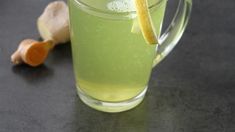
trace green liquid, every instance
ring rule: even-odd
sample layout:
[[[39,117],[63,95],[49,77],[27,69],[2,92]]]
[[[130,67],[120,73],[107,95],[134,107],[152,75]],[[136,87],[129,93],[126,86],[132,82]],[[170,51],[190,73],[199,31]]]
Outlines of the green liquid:
[[[116,11],[112,11],[113,17],[109,15],[94,13],[77,4],[76,0],[69,0],[71,31],[71,35],[73,59],[76,81],[77,86],[86,94],[95,99],[108,102],[117,102],[131,99],[141,93],[148,84],[149,79],[152,68],[153,60],[155,56],[156,45],[150,45],[146,43],[141,33],[132,33],[131,30],[137,15],[129,13],[120,13],[120,10]],[[166,1],[164,0],[162,2],[156,5],[156,7],[151,8],[151,14],[156,31],[160,32],[165,10]],[[102,0],[105,2],[100,1],[98,7],[102,7],[107,0]]]

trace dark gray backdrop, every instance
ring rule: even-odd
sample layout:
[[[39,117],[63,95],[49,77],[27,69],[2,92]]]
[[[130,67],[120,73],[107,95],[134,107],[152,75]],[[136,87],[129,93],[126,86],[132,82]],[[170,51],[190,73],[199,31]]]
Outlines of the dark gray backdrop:
[[[50,55],[44,65],[37,68],[31,68],[25,65],[19,66],[13,66],[10,62],[10,56],[17,46],[20,41],[25,38],[38,38],[38,34],[35,26],[36,19],[50,0],[1,0],[0,3],[0,132],[235,132],[235,43],[235,0],[194,0],[193,14],[186,32],[176,48],[168,57],[153,70],[146,99],[141,105],[130,111],[117,114],[109,114],[96,111],[87,107],[77,98],[74,83],[71,58],[70,45],[62,45],[57,47]]]

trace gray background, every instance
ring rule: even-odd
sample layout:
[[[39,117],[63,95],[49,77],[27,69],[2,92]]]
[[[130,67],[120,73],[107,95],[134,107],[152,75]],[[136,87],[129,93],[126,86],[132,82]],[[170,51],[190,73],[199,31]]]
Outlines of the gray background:
[[[37,68],[31,68],[25,65],[17,66],[13,66],[10,62],[10,56],[17,46],[20,41],[25,38],[33,38],[38,39],[38,34],[36,28],[36,19],[50,0],[1,0],[0,3],[0,132],[235,132],[235,44],[235,0],[194,0],[193,14],[188,27],[184,35],[179,44],[171,54],[153,70],[149,86],[149,90],[143,103],[139,106],[131,111],[115,114],[102,113],[89,108],[80,101],[76,95],[72,65],[70,48],[70,44],[58,46],[50,55],[45,64]]]

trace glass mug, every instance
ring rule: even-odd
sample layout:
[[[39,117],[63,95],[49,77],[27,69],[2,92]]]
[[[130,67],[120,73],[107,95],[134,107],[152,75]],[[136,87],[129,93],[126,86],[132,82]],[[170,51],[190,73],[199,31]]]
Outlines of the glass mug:
[[[153,66],[155,66],[170,52],[180,39],[185,29],[191,12],[192,0],[179,0],[178,8],[170,25],[164,33],[159,38],[159,45],[151,45],[146,42],[142,34],[137,20],[137,16],[135,10],[134,0],[68,0],[69,6],[72,49],[73,62],[75,74],[77,91],[80,98],[83,102],[94,109],[106,112],[119,112],[131,109],[138,105],[144,98],[147,88],[151,72]],[[167,0],[148,0],[150,12],[155,30],[160,36]]]

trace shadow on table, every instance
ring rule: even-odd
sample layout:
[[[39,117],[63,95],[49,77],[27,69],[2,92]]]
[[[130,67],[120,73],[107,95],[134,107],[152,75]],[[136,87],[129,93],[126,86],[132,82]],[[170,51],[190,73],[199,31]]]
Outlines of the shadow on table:
[[[51,52],[47,60],[49,62],[47,63],[54,66],[58,66],[70,64],[71,66],[72,62],[72,59],[71,44],[72,43],[68,42],[66,43],[57,45]]]
[[[41,65],[37,67],[31,67],[23,64],[21,65],[17,65],[12,67],[12,69],[13,73],[21,77],[25,80],[30,83],[34,83],[33,84],[42,82],[49,77],[50,77],[54,74],[53,70],[44,65]]]
[[[145,100],[138,106],[135,108],[131,110],[124,112],[112,114],[108,113],[100,112],[93,109],[92,109],[84,104],[78,99],[74,113],[74,120],[63,127],[64,128],[68,131],[83,132],[147,132],[148,130],[148,119],[147,101]]]
[[[12,70],[14,74],[18,75],[28,82],[33,84],[42,82],[43,81],[44,81],[50,77],[53,76],[54,72],[54,69],[58,68],[63,67],[68,64],[71,65],[72,61],[71,50],[70,42],[67,43],[58,45],[52,50],[47,59],[46,62],[47,65],[44,65],[44,64],[37,67],[31,67],[27,65],[23,64],[21,65],[17,65],[12,67]],[[41,40],[40,38],[37,40]],[[51,67],[53,68],[50,68]]]

